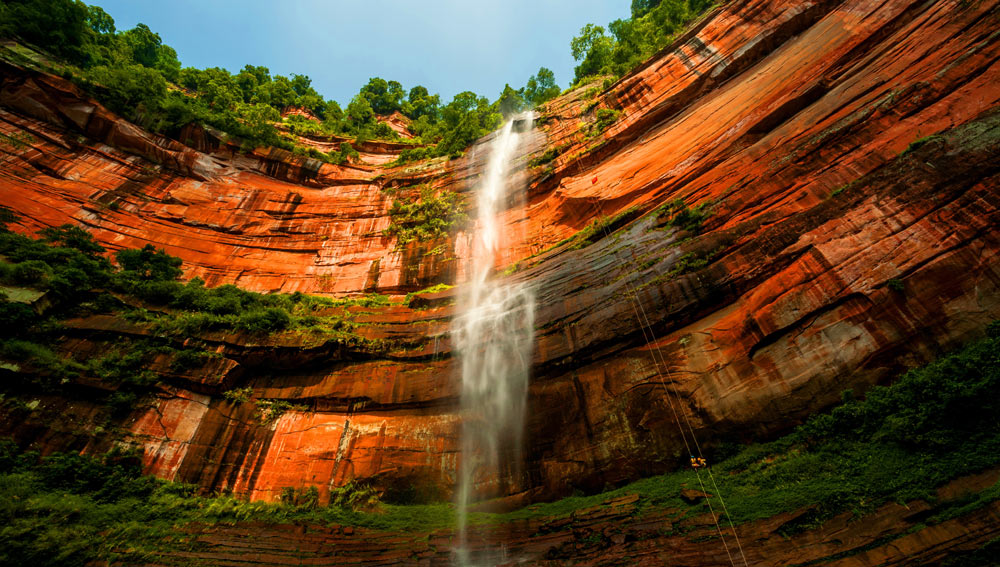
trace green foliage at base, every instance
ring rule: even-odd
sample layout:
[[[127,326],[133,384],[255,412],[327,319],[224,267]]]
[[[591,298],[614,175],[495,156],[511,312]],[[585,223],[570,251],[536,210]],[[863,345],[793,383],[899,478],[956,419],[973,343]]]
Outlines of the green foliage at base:
[[[989,336],[922,368],[908,372],[890,387],[875,387],[860,401],[845,393],[845,402],[827,414],[817,415],[789,435],[772,442],[741,447],[719,447],[707,454],[711,464],[717,456],[722,460],[700,476],[717,511],[722,493],[733,522],[739,524],[795,510],[811,510],[797,520],[780,528],[787,535],[821,525],[825,519],[845,511],[866,515],[885,502],[924,499],[935,505],[934,489],[949,480],[1000,465],[1000,322],[989,328]],[[209,524],[245,521],[352,525],[404,532],[425,532],[454,525],[454,510],[450,504],[395,506],[378,502],[378,493],[365,485],[349,485],[329,493],[330,506],[319,505],[319,490],[311,487],[287,489],[280,503],[249,502],[228,496],[197,497],[190,487],[139,476],[136,455],[121,451],[98,457],[57,454],[40,460],[34,452],[23,453],[10,442],[0,442],[0,564],[14,557],[54,565],[82,565],[96,558],[142,560],[151,551],[191,547],[177,527],[194,522]],[[701,486],[693,470],[644,479],[605,493],[567,498],[503,514],[471,514],[472,523],[501,522],[566,515],[627,494],[638,494],[640,511],[648,507],[677,509],[678,519],[707,512],[707,502],[687,503],[679,497],[682,489]],[[927,526],[961,516],[1000,499],[1000,484],[936,506],[923,523]],[[976,565],[996,544],[990,543],[980,551],[963,555],[955,565]]]
[[[717,495],[721,492],[734,523],[739,524],[801,509],[811,510],[798,521],[781,529],[786,535],[818,526],[834,515],[847,511],[861,516],[890,501],[905,503],[919,498],[935,503],[934,489],[952,479],[1000,464],[1000,323],[993,323],[987,337],[922,368],[908,372],[890,387],[873,387],[862,401],[845,392],[845,403],[826,414],[817,415],[789,435],[772,442],[741,447],[721,445],[709,453],[709,460],[722,459],[712,467],[712,477],[700,473],[717,511],[722,507]],[[641,506],[670,507],[689,515],[708,512],[705,503],[690,505],[679,499],[681,489],[701,487],[694,471],[687,470],[635,482],[609,492],[536,505],[501,516],[511,520],[567,514],[623,495],[639,494]],[[944,507],[924,523],[936,523],[965,514],[1000,498],[1000,484]]]
[[[137,453],[118,450],[98,456],[58,453],[42,458],[35,452],[22,452],[10,440],[0,440],[0,565],[84,566],[96,560],[135,562],[150,559],[152,550],[188,550],[197,545],[176,529],[188,523],[229,524],[241,521],[257,521],[274,524],[291,523],[355,525],[397,531],[444,528],[455,522],[451,505],[396,506],[380,503],[378,491],[356,482],[329,491],[329,505],[320,506],[320,491],[317,487],[285,488],[278,503],[250,502],[229,496],[196,497],[193,486],[162,481],[141,474],[141,461]]]

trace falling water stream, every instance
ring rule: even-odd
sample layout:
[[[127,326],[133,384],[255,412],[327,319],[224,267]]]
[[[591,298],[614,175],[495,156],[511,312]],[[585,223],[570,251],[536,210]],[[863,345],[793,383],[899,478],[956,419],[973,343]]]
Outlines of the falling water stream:
[[[461,371],[461,402],[462,422],[456,503],[458,515],[456,561],[459,566],[495,564],[500,558],[500,550],[481,549],[472,554],[467,537],[468,511],[471,501],[489,491],[484,489],[495,485],[494,495],[520,475],[520,461],[525,405],[533,342],[534,300],[531,290],[522,284],[505,284],[492,277],[502,236],[497,217],[506,205],[523,197],[523,190],[514,179],[511,164],[517,156],[523,135],[530,127],[531,115],[521,115],[509,121],[489,144],[487,165],[477,190],[478,216],[474,233],[467,280],[459,297],[459,314],[454,321],[452,331],[455,338]]]

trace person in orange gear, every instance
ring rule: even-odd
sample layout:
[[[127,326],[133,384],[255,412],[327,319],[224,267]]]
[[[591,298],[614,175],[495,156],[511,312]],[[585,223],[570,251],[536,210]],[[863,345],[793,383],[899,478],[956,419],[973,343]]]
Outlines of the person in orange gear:
[[[702,468],[707,466],[707,461],[703,458],[691,456],[690,459],[692,468]]]

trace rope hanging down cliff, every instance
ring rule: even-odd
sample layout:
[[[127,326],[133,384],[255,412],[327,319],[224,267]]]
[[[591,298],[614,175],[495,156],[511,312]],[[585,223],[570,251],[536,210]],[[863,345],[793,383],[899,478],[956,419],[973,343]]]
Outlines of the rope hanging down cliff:
[[[657,342],[657,338],[642,303],[638,299],[637,292],[626,278],[624,284],[643,337],[647,344],[652,344],[655,352],[653,358],[658,380],[663,390],[688,453],[704,460],[704,456],[687,413],[683,411],[678,412],[676,405],[682,404],[678,394],[672,392],[667,388],[663,379],[663,374],[667,373],[667,379],[672,380],[666,360]],[[742,545],[724,499],[712,474],[710,468],[706,468],[715,492],[719,499],[737,545],[737,549],[744,566],[749,567]],[[694,468],[696,477],[703,492],[716,528],[731,564],[735,567],[736,563],[722,530],[701,476],[699,468]],[[625,266],[618,253],[617,249],[611,248],[617,262]],[[594,206],[600,219],[603,215],[603,211],[595,200]],[[602,228],[606,238],[610,237],[610,232],[605,224]],[[688,442],[687,435],[691,436],[695,451],[691,452],[692,444]],[[680,416],[683,416],[687,430],[682,426]],[[599,181],[595,176],[592,180],[592,186]],[[583,166],[578,162],[578,175]]]

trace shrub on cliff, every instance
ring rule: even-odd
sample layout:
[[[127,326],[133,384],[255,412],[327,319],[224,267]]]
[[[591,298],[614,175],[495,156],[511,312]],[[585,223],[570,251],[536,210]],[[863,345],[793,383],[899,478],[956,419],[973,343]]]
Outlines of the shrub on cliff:
[[[465,223],[468,219],[464,209],[464,202],[458,194],[446,190],[436,195],[428,188],[423,188],[419,198],[401,198],[394,201],[390,209],[390,224],[383,232],[383,236],[397,239],[397,245],[402,245],[412,241],[426,241],[447,237],[452,231]]]
[[[847,442],[866,441],[895,444],[912,451],[946,452],[971,440],[993,435],[997,424],[996,416],[1000,415],[1000,377],[1000,324],[992,323],[987,338],[919,369],[910,371],[891,386],[875,386],[867,392],[863,400],[850,400],[827,414],[815,417],[796,432],[796,439],[813,446],[835,440]]]
[[[121,269],[118,275],[119,281],[131,283],[147,281],[151,282],[175,280],[182,274],[180,268],[181,262],[180,258],[170,256],[162,249],[156,249],[152,244],[148,244],[141,249],[125,249],[116,253],[116,259]]]
[[[72,299],[84,290],[104,286],[109,282],[112,270],[109,262],[98,254],[104,249],[96,244],[87,232],[69,225],[45,229],[40,232],[41,238],[37,240],[4,230],[0,232],[0,254],[6,259],[1,263],[6,267],[0,270],[0,278],[7,283],[17,285],[27,285],[52,292],[52,298],[58,302]]]
[[[626,73],[669,43],[678,33],[711,5],[711,0],[669,0],[655,1],[641,0],[633,3],[631,18],[615,20],[609,24],[607,30],[601,26],[587,24],[571,42],[571,51],[574,59],[580,62],[575,69],[575,83],[579,84],[589,77],[604,75],[620,76]]]
[[[861,400],[847,393],[844,403],[828,413],[815,416],[791,434],[773,443],[752,447],[719,466],[724,474],[716,475],[737,521],[753,520],[816,504],[808,525],[815,525],[846,509],[862,515],[890,499],[903,503],[918,498],[934,500],[934,489],[952,478],[982,470],[1000,463],[1000,431],[996,426],[1000,409],[1000,323],[989,326],[988,336],[921,368],[909,371],[892,385],[872,387]]]
[[[264,309],[251,311],[240,316],[235,323],[235,327],[242,330],[254,333],[268,333],[280,331],[289,327],[292,321],[290,315],[287,311],[274,307],[270,307]]]

